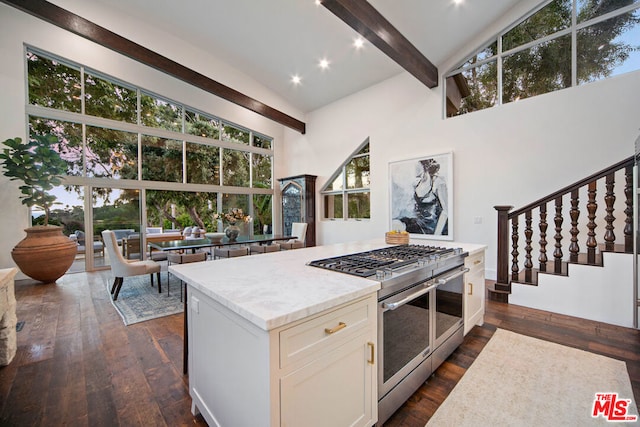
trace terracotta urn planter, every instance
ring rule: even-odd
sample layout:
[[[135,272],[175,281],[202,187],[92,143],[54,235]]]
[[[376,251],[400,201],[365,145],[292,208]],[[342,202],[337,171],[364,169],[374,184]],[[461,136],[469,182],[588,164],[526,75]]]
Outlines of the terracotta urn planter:
[[[24,274],[43,283],[52,283],[65,274],[74,261],[77,251],[77,244],[62,234],[62,228],[57,226],[35,226],[24,230],[28,235],[13,248],[12,255],[13,260]]]

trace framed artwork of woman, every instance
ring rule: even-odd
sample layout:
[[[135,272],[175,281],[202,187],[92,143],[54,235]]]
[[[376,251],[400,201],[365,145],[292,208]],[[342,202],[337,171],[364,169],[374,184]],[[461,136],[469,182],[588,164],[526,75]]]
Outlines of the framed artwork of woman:
[[[452,179],[453,175],[452,152],[441,154],[389,163],[390,191],[390,208],[391,230],[406,231],[410,233],[412,237],[447,240],[453,240],[453,186]]]

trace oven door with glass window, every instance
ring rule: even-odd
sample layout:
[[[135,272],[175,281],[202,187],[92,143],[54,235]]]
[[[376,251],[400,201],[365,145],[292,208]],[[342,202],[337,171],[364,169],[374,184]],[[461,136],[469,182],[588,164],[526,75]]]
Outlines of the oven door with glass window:
[[[430,314],[435,308],[434,294],[436,287],[432,280],[418,284],[400,293],[389,297],[379,302],[378,328],[379,380],[378,394],[381,399],[427,358],[433,347],[434,326],[430,319]]]
[[[434,350],[438,348],[458,329],[463,325],[464,293],[464,275],[469,269],[461,267],[455,270],[450,271],[440,276],[435,280],[437,287],[435,293],[435,321]],[[437,366],[432,367],[435,370]]]

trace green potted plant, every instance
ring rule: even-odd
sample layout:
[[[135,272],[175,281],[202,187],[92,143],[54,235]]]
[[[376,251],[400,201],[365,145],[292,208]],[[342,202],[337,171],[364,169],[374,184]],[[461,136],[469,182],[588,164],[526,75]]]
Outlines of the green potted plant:
[[[54,282],[66,272],[74,261],[77,251],[77,244],[62,234],[62,227],[48,225],[50,210],[57,198],[48,191],[61,184],[61,178],[66,171],[66,163],[51,146],[59,141],[52,135],[37,135],[27,142],[23,142],[21,138],[6,139],[3,143],[6,147],[0,154],[0,163],[4,168],[4,175],[11,179],[23,182],[20,187],[22,204],[43,209],[44,213],[44,225],[26,228],[27,237],[17,244],[12,251],[12,258],[24,274],[36,280],[46,283]]]

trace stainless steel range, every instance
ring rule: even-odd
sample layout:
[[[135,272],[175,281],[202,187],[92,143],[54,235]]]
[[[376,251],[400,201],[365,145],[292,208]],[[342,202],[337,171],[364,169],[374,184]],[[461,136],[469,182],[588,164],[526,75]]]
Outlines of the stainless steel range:
[[[439,365],[462,343],[463,335],[464,273],[469,270],[464,268],[464,258],[469,254],[458,248],[444,248],[420,245],[401,245],[313,261],[309,265],[368,278],[382,282],[378,296],[378,425],[382,425],[426,380]]]

